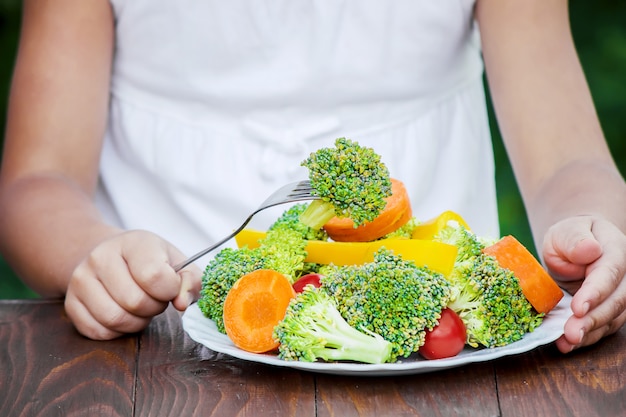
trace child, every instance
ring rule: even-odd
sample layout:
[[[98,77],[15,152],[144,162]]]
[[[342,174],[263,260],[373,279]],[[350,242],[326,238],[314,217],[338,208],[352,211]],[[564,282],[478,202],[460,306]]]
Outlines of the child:
[[[0,239],[4,256],[29,285],[44,296],[64,296],[67,313],[81,333],[93,339],[108,339],[140,330],[171,302],[182,311],[199,293],[201,270],[193,265],[177,274],[171,266],[226,234],[277,187],[306,176],[299,164],[309,153],[343,135],[378,150],[394,176],[404,181],[421,219],[449,209],[460,212],[480,235],[498,235],[493,163],[481,76],[486,69],[500,126],[543,261],[563,287],[574,293],[571,316],[557,345],[564,352],[594,342],[620,328],[626,319],[626,236],[626,188],[607,148],[569,32],[566,0],[497,0],[357,2],[276,1],[265,5],[249,1],[95,0],[88,2],[74,0],[25,0],[23,32],[13,83],[0,184],[1,214]]]

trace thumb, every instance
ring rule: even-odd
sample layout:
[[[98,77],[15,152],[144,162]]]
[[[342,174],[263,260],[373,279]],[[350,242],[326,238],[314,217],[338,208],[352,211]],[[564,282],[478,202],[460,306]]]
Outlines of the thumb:
[[[584,278],[587,265],[598,259],[602,254],[602,248],[592,232],[593,221],[586,217],[578,217],[564,220],[551,227],[545,237],[543,248],[543,257],[547,268],[560,280],[578,280]]]
[[[195,265],[191,265],[179,271],[180,281],[180,289],[178,294],[172,301],[173,306],[180,311],[184,310],[192,303],[198,299],[201,287],[201,273],[199,268]]]
[[[592,263],[598,259],[602,254],[602,248],[600,244],[593,235],[589,232],[589,236],[586,236],[577,241],[570,250],[568,258],[572,263],[579,265],[587,265]]]
[[[191,264],[182,269],[177,273],[180,279],[179,284],[179,291],[175,298],[171,301],[174,307],[179,311],[183,311],[192,303],[198,299],[200,293],[202,273],[200,268],[196,264],[192,263]],[[175,265],[187,259],[185,255],[176,248],[170,245],[169,250],[169,255],[172,265]]]

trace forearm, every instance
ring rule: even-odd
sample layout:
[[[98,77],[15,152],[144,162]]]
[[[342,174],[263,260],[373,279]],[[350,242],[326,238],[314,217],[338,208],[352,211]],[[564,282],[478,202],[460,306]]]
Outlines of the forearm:
[[[525,200],[530,223],[538,245],[540,245],[547,230],[550,226],[565,218],[574,216],[589,215],[605,219],[614,224],[626,234],[626,187],[623,179],[613,164],[603,160],[577,160],[568,165],[563,167],[544,183],[542,187]]]
[[[116,229],[103,223],[90,197],[64,177],[48,174],[41,174],[23,178],[0,187],[0,243],[3,256],[24,282],[41,295],[55,297],[64,295],[73,270],[97,243],[117,232]]]
[[[21,36],[9,100],[7,124],[0,175],[0,246],[6,259],[32,288],[46,296],[63,296],[73,269],[95,244],[114,231],[101,221],[92,200],[97,181],[101,145],[106,123],[109,93],[110,68],[113,50],[113,20],[110,3],[106,0],[85,2],[74,0],[32,0],[24,2]]]
[[[483,38],[483,50],[490,88],[501,132],[525,203],[536,241],[539,246],[549,226],[566,217],[589,214],[605,217],[626,231],[626,217],[622,209],[626,203],[626,193],[623,180],[614,164],[606,144],[588,87],[571,38],[566,0],[521,1],[479,0],[477,14]]]

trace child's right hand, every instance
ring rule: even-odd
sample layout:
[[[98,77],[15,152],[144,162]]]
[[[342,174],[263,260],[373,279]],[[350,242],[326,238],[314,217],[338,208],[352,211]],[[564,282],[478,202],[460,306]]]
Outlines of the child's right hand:
[[[90,339],[107,340],[144,329],[150,322],[152,317],[164,311],[170,302],[179,310],[183,310],[198,297],[201,284],[201,270],[193,264],[176,273],[172,266],[186,258],[183,254],[169,243],[152,233],[144,231],[128,231],[115,236],[99,244],[74,270],[68,286],[65,301],[66,312],[79,332]]]

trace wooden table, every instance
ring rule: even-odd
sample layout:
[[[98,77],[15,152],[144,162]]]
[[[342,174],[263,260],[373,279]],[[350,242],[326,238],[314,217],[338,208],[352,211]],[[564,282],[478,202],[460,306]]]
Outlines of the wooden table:
[[[624,345],[626,341],[626,329],[592,347],[567,355],[560,354],[552,344],[525,354],[433,373],[396,377],[355,377],[318,374],[247,362],[216,353],[192,341],[182,330],[179,313],[171,308],[156,318],[144,333],[106,342],[90,341],[78,335],[65,315],[62,302],[46,300],[5,300],[0,302],[0,416],[220,416],[437,416],[566,416],[603,417],[626,416],[626,369]]]

